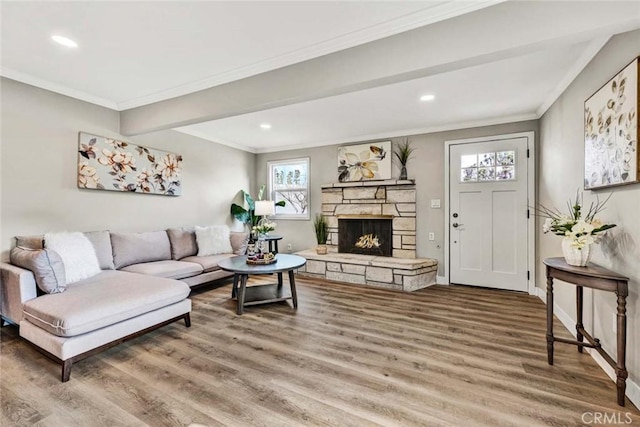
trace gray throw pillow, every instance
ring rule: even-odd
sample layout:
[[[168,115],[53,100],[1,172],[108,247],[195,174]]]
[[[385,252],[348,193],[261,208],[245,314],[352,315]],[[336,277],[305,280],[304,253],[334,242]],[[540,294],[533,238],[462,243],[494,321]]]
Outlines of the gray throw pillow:
[[[171,260],[171,247],[167,232],[162,231],[135,233],[111,233],[111,241],[115,268],[120,269],[127,266],[140,263],[164,260]]]
[[[66,288],[65,266],[59,254],[50,249],[32,249],[20,247],[14,247],[10,253],[10,260],[12,264],[33,271],[37,286],[44,292],[50,294],[63,292]]]
[[[196,241],[195,228],[191,227],[192,228],[171,228],[166,230],[171,244],[171,252],[173,260],[178,260],[190,256],[196,256],[198,249]]]
[[[44,235],[31,235],[29,236],[16,236],[16,247],[20,247],[30,249],[44,249]]]
[[[247,246],[249,241],[249,237],[250,237],[248,232],[230,232],[230,242],[233,249],[233,253],[236,255],[245,255],[247,250]]]
[[[94,231],[92,232],[84,232],[83,234],[87,237],[94,247],[101,270],[114,270],[115,268],[113,257],[110,234],[109,231]]]

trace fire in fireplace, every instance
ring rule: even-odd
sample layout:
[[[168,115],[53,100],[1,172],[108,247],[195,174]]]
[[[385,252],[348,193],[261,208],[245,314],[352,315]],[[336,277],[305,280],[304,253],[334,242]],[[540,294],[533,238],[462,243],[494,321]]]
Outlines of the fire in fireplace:
[[[338,217],[338,251],[344,253],[356,253],[369,255],[392,256],[392,216],[382,215],[344,215]]]
[[[372,234],[368,234],[359,237],[357,242],[355,244],[356,248],[368,249],[379,248],[380,244],[378,236]]]

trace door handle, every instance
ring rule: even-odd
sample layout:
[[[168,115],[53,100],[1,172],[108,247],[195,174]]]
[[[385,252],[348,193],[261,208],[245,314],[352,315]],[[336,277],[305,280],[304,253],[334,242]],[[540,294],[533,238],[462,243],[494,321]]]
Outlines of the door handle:
[[[455,222],[451,225],[455,228],[457,228],[462,225],[464,224],[460,224],[456,222]]]

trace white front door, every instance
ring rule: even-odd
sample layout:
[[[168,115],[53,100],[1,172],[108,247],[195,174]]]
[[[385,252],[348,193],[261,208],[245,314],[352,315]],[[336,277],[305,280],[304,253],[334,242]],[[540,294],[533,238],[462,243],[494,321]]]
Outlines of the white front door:
[[[449,145],[449,218],[450,282],[454,283],[520,291],[528,291],[528,170],[528,137]]]

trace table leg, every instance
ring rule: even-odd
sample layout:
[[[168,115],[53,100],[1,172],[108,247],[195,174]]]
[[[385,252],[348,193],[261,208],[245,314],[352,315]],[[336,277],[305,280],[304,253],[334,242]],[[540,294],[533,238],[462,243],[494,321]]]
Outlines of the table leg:
[[[246,286],[248,278],[248,275],[240,275],[240,285],[238,293],[237,304],[237,313],[238,315],[242,315],[244,311],[244,303],[246,290]]]
[[[283,277],[282,272],[278,272],[280,273],[277,273],[278,283],[278,291],[282,291],[281,290],[283,286]]]
[[[278,242],[276,239],[274,242],[275,251],[274,251],[277,255],[278,251]]]
[[[576,288],[576,306],[577,310],[576,311],[577,315],[576,332],[576,337],[578,342],[582,343],[584,338],[583,334],[580,332],[584,329],[583,322],[583,287],[578,285]],[[583,351],[583,346],[578,345],[578,350],[581,354]]]
[[[232,300],[234,297],[235,299],[237,295],[238,279],[238,274],[234,274],[233,278],[232,293]]]
[[[553,346],[554,342],[553,331],[553,278],[547,274],[547,302],[546,300],[547,308],[547,331],[546,336],[547,342],[548,364],[553,366],[553,361],[554,351]]]
[[[288,273],[289,277],[290,287],[291,288],[292,300],[294,309],[297,309],[298,305],[297,300],[297,293],[295,284],[294,271],[290,269]]]
[[[620,406],[625,406],[625,399],[626,379],[628,375],[626,368],[626,296],[628,295],[616,291],[617,297],[617,361],[616,365],[617,385],[617,401]]]

